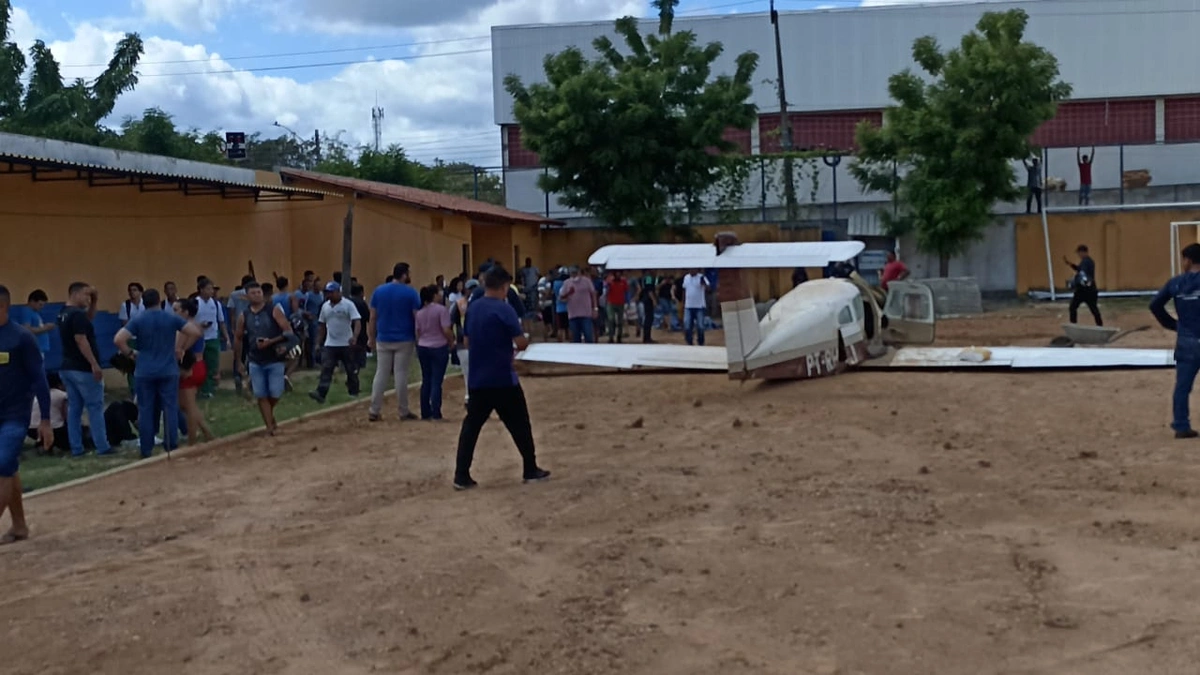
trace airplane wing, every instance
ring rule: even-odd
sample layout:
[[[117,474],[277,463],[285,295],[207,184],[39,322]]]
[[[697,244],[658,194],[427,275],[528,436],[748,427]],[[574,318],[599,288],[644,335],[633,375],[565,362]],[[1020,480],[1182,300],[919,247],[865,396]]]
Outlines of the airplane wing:
[[[646,244],[608,245],[600,248],[589,257],[588,263],[616,270],[655,269],[717,269],[823,267],[833,262],[842,262],[855,257],[865,249],[865,243],[857,241],[838,241],[834,242],[780,242],[739,244],[728,248],[719,256],[713,244]]]
[[[697,371],[728,371],[728,365],[725,347],[700,347],[664,344],[597,344],[535,343],[517,355],[517,360],[522,362],[596,367],[621,370],[666,369]]]
[[[1079,369],[1084,370],[1173,368],[1175,364],[1172,349],[1148,349],[1095,347],[1091,348],[1019,347],[971,348],[953,347],[903,347],[888,356],[862,363],[863,368],[927,369]]]

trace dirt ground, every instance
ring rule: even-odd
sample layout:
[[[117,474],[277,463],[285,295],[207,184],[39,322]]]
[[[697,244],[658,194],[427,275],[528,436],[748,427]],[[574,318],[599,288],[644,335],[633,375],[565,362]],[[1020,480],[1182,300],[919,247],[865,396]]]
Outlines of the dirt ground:
[[[1170,371],[1098,373],[857,373],[806,383],[740,385],[717,375],[622,375],[525,379],[541,460],[555,475],[545,484],[521,486],[516,451],[495,420],[484,431],[476,464],[480,490],[458,494],[449,487],[457,424],[366,424],[364,409],[291,426],[279,439],[259,438],[29,500],[33,540],[0,549],[0,670],[8,675],[103,674],[612,673],[657,675],[796,674],[1194,674],[1200,661],[1200,441],[1175,442],[1168,431]],[[941,325],[945,344],[1041,344],[1059,332],[1064,306],[1010,309]],[[1122,341],[1133,346],[1169,346],[1170,335],[1155,329]],[[1151,322],[1145,310],[1131,310],[1109,321],[1125,327]],[[447,409],[460,420],[461,383],[447,391]]]

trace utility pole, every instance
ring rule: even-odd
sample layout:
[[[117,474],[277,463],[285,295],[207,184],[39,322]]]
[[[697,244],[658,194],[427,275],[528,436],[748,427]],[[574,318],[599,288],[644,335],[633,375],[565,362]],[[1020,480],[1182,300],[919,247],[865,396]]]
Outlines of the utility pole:
[[[778,12],[776,11],[774,0],[770,0],[770,20],[773,26],[776,58],[777,62],[777,90],[779,98],[781,141],[781,148],[785,155],[783,163],[785,200],[788,220],[794,220],[797,215],[797,204],[794,179],[794,161],[790,154],[794,148],[792,127],[787,109],[787,101]]]

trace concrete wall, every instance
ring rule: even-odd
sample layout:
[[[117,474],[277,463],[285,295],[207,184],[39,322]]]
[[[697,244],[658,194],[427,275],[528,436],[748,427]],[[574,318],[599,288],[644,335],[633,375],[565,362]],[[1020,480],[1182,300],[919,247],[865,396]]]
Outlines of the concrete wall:
[[[1012,292],[1017,286],[1016,247],[1013,218],[1008,216],[998,219],[997,224],[987,230],[984,239],[976,243],[963,255],[950,259],[949,277],[973,277],[983,292]],[[922,253],[916,249],[915,239],[910,238],[900,238],[900,257],[909,268],[914,278],[931,278],[940,276],[938,256]]]

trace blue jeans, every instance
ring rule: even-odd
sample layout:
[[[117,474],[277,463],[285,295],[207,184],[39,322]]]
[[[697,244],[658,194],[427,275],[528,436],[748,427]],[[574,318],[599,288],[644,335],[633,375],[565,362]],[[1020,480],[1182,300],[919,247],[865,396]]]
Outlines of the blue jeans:
[[[152,455],[155,442],[155,430],[157,426],[158,412],[162,411],[166,418],[164,433],[164,447],[168,452],[178,447],[179,405],[178,399],[179,377],[176,373],[170,376],[160,377],[147,377],[135,376],[139,408],[138,426],[139,446],[142,458],[146,458]]]
[[[84,452],[82,416],[86,408],[88,414],[91,434],[98,455],[107,454],[112,451],[107,439],[104,417],[104,384],[94,379],[91,372],[62,370],[59,374],[66,388],[68,395],[68,413],[67,426],[72,455],[81,456]]]
[[[1189,409],[1189,400],[1197,375],[1200,371],[1200,359],[1179,361],[1177,352],[1176,371],[1176,380],[1173,397],[1173,417],[1172,428],[1176,431],[1186,431],[1191,429]]]
[[[417,354],[422,376],[420,395],[421,419],[442,419],[442,387],[449,360],[449,347],[425,347],[417,346]]]
[[[163,438],[165,447],[166,442],[166,438],[159,436],[160,429],[162,424],[165,411],[160,408],[154,411],[155,415],[154,420],[154,430],[153,428],[154,437]],[[179,438],[186,436],[188,432],[186,414],[185,416],[180,409],[178,416],[178,428]]]
[[[569,319],[569,328],[573,343],[595,343],[595,325],[592,317],[577,317]]]
[[[693,328],[697,333],[697,341],[700,346],[705,345],[705,332],[704,328],[705,312],[704,308],[685,308],[684,325],[685,339],[688,345],[693,345]]]
[[[252,392],[257,399],[281,399],[285,389],[285,366],[283,362],[260,363],[250,362],[248,370]]]

